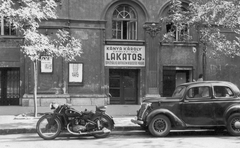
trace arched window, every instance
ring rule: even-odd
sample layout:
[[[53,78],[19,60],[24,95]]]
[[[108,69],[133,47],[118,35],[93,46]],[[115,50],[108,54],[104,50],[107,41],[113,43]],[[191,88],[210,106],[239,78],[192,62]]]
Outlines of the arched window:
[[[112,18],[112,38],[115,39],[136,40],[137,38],[137,16],[135,11],[131,6],[127,5],[120,5],[114,10]]]
[[[172,22],[168,22],[166,25],[166,32],[168,33],[172,33],[173,37],[173,40],[176,41],[184,41],[188,40],[189,36],[188,37],[189,33],[189,28],[187,24],[184,24],[184,27],[180,29],[181,28],[176,27]],[[170,9],[167,14],[168,15],[170,15],[174,12],[170,11],[172,10]],[[187,11],[187,9],[183,7],[182,6],[182,11]]]

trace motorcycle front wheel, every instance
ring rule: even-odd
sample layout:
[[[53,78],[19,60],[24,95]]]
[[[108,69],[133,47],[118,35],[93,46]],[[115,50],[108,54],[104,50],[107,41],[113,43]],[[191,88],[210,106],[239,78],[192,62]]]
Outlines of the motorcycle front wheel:
[[[50,140],[54,139],[60,134],[61,130],[61,123],[59,119],[51,115],[45,115],[41,117],[38,121],[36,126],[36,130],[37,132],[40,137],[46,140]]]
[[[108,130],[112,131],[114,127],[114,126],[110,118],[105,116],[97,116],[95,117],[91,120],[95,122],[95,123],[99,122],[100,124],[100,130],[108,129]],[[96,138],[103,138],[108,137],[110,133],[108,132],[106,133],[96,134],[92,135]]]

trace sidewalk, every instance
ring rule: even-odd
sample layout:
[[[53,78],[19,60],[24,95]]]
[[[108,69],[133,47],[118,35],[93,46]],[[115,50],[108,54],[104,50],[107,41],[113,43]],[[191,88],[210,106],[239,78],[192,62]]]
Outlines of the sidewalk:
[[[36,124],[39,118],[29,117],[21,115],[16,116],[12,115],[1,115],[0,118],[0,135],[9,134],[28,133],[36,133]],[[115,116],[117,117],[113,117],[113,119],[115,123],[115,127],[114,131],[123,131],[136,130],[140,130],[140,126],[137,125],[132,123],[130,120],[134,118],[134,116]]]

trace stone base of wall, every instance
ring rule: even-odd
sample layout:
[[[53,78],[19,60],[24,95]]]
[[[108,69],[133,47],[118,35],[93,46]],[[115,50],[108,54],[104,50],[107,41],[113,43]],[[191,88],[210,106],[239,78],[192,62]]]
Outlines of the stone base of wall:
[[[74,106],[95,106],[108,105],[110,101],[108,97],[105,95],[79,95],[61,94],[39,94],[37,97],[37,104],[38,106],[47,107],[52,102],[60,104],[70,104]],[[34,106],[34,99],[32,94],[25,94],[23,97],[22,102],[22,106]]]

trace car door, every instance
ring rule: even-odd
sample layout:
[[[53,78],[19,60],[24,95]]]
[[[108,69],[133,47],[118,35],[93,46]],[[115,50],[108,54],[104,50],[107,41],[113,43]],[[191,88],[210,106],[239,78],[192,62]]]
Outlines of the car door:
[[[216,120],[216,123],[219,125],[224,125],[225,123],[224,115],[227,109],[234,104],[239,104],[239,98],[238,100],[235,96],[234,98],[234,92],[229,86],[221,85],[214,85],[213,88],[213,100],[214,112]]]
[[[212,93],[211,86],[212,85],[210,85],[204,84],[206,85],[198,86],[194,86],[188,89],[186,94],[184,100],[181,105],[181,112],[182,120],[189,126],[203,126],[214,125],[215,123],[213,111]]]

